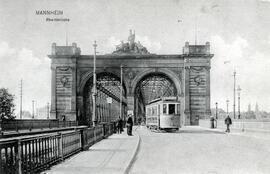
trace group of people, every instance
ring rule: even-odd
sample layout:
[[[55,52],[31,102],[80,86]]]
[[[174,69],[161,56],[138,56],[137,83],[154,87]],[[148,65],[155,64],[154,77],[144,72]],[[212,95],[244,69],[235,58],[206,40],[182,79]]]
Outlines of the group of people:
[[[127,134],[130,136],[132,136],[132,133],[133,121],[131,116],[129,116],[126,123],[127,130]],[[124,130],[123,131],[124,123],[124,122],[120,116],[119,119],[117,120],[117,124],[116,126],[118,135],[119,134],[121,134]]]
[[[226,131],[224,131],[229,133],[230,131],[230,126],[232,123],[232,121],[229,115],[225,118],[224,122],[226,126]],[[217,121],[213,116],[210,116],[211,126],[209,127],[214,128],[216,127],[214,122]]]

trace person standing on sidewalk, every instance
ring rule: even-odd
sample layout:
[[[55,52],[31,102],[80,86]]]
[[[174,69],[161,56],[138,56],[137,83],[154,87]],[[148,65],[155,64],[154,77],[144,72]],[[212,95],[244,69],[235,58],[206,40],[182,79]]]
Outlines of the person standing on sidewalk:
[[[131,116],[129,116],[127,122],[127,133],[130,137],[132,134],[133,121]]]
[[[230,126],[232,123],[232,121],[230,117],[228,116],[230,115],[228,115],[225,120],[225,125],[226,123],[227,128],[225,132],[228,132],[229,134],[230,130]]]
[[[119,117],[117,127],[117,133],[119,134],[120,133],[121,135],[122,131],[122,128],[123,122],[121,117]]]

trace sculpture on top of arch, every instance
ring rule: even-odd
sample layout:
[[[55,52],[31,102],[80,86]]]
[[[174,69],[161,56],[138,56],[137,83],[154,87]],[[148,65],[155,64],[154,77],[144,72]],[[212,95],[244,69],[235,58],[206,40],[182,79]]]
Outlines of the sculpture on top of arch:
[[[146,47],[143,46],[140,42],[141,41],[135,42],[135,30],[132,34],[132,30],[130,30],[130,34],[128,38],[128,42],[124,43],[122,40],[120,44],[116,46],[116,51],[115,51],[111,54],[150,54],[146,48]]]

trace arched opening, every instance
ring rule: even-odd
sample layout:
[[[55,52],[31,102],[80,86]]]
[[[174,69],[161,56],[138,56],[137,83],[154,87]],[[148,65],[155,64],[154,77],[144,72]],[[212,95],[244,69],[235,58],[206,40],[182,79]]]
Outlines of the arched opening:
[[[120,102],[121,82],[120,78],[116,75],[112,73],[107,72],[97,73],[97,83],[96,106],[96,119],[98,123],[115,121],[120,115]],[[92,124],[93,99],[93,77],[90,77],[86,83],[83,90],[83,111],[82,116],[79,121],[81,125],[82,124],[87,125]],[[123,83],[122,98],[122,115],[126,115],[125,114],[127,110],[126,97],[126,88]]]
[[[134,94],[134,111],[135,121],[137,121],[140,117],[143,121],[145,118],[145,106],[151,101],[158,98],[163,97],[177,96],[177,89],[174,83],[166,74],[158,72],[154,73],[154,72],[146,75],[137,83]]]

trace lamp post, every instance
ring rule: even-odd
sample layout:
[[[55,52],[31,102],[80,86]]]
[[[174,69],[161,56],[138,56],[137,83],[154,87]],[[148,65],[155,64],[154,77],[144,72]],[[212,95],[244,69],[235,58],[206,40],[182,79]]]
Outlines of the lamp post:
[[[97,45],[95,40],[93,45],[94,49],[94,56],[93,65],[94,63],[93,67],[94,65],[93,70],[93,89],[92,93],[93,101],[93,107],[92,118],[93,126],[95,127],[97,123],[96,116],[96,95],[97,91],[96,86],[96,49]]]
[[[34,100],[32,100],[32,119],[34,119]]]
[[[241,117],[240,112],[240,95],[241,89],[239,85],[237,89],[238,93],[238,119],[242,118]]]
[[[123,90],[122,86],[123,80],[123,76],[122,78],[123,74],[123,66],[122,63],[120,68],[122,69],[120,69],[121,73],[120,86],[120,118],[122,118],[122,99],[123,95],[122,97]]]
[[[235,90],[236,80],[236,72],[234,69],[233,75],[234,79],[234,83],[233,94],[233,112],[234,120],[236,118],[235,115],[235,96],[236,88]]]
[[[216,103],[216,119],[218,119],[218,103],[216,101],[215,105]]]
[[[22,91],[23,93],[22,88],[23,82],[21,78],[20,89],[20,119],[22,119]]]
[[[227,116],[228,114],[229,102],[228,98],[226,101],[227,107]]]
[[[108,118],[111,118],[111,110],[112,98],[111,97],[107,97],[107,102],[109,105],[109,115],[107,120],[109,123],[110,119]]]
[[[49,119],[49,103],[47,103],[47,119]]]

